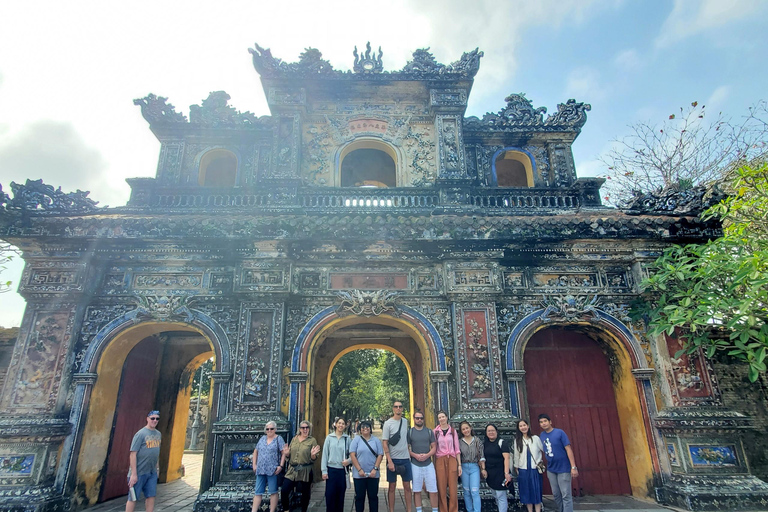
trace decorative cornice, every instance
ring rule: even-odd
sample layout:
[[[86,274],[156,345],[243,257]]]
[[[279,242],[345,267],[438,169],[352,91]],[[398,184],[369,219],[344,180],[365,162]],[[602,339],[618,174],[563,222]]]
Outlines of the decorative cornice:
[[[232,378],[231,372],[226,372],[216,371],[214,372],[210,372],[209,375],[212,380],[217,383],[229,382]]]
[[[508,381],[517,382],[523,381],[526,371],[524,370],[508,370],[504,371]]]
[[[72,381],[74,384],[93,385],[96,381],[98,377],[98,373],[92,373],[74,373],[72,376]]]
[[[484,55],[479,49],[464,53],[460,59],[448,65],[438,63],[428,48],[415,50],[411,59],[402,70],[389,72],[383,70],[381,59],[383,53],[380,48],[378,56],[370,57],[370,48],[368,44],[366,54],[360,60],[356,47],[353,53],[355,57],[354,72],[335,70],[329,62],[322,58],[322,53],[314,48],[306,48],[299,57],[299,62],[289,63],[272,56],[270,49],[255,44],[255,48],[249,48],[255,69],[262,78],[294,79],[399,80],[431,80],[450,81],[472,79],[479,69],[480,58]],[[364,65],[368,64],[368,70]]]
[[[546,132],[580,132],[587,119],[586,112],[591,110],[591,105],[570,99],[564,104],[558,104],[556,113],[544,119],[543,115],[547,112],[546,107],[533,108],[531,100],[526,99],[524,93],[510,95],[504,99],[508,104],[497,113],[486,113],[481,120],[475,116],[464,118],[464,132],[490,131],[515,132],[529,131]]]
[[[434,382],[438,382],[439,383],[444,382],[448,382],[448,379],[454,374],[449,371],[430,371],[430,376]]]
[[[298,371],[294,372],[289,372],[288,377],[291,383],[303,383],[307,382],[308,378],[308,372]]]
[[[638,368],[636,369],[632,369],[631,372],[636,380],[642,381],[649,380],[653,377],[656,372],[655,368]]]

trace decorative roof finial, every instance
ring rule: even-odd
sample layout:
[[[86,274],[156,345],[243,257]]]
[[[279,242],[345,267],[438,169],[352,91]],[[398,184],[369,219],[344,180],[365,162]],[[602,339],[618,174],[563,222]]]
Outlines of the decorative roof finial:
[[[365,54],[361,57],[359,57],[356,45],[353,52],[355,59],[353,69],[355,73],[381,73],[383,70],[383,63],[382,59],[383,53],[380,46],[379,48],[377,57],[375,54],[371,55],[371,47],[370,42],[367,42]]]

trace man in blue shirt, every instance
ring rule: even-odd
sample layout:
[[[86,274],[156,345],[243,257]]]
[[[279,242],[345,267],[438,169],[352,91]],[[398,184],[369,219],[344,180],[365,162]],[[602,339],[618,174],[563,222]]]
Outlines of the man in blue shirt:
[[[552,489],[558,512],[573,512],[573,502],[571,486],[572,478],[578,477],[578,471],[568,437],[564,431],[553,427],[550,418],[547,414],[540,414],[538,418],[539,424],[543,431],[540,435],[547,461],[547,475]]]

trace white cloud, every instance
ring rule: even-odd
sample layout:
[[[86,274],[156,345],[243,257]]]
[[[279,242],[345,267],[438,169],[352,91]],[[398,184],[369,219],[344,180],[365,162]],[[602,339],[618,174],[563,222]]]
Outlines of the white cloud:
[[[620,52],[615,56],[613,61],[615,66],[620,70],[626,72],[637,72],[643,65],[640,55],[635,49],[627,49]]]
[[[712,93],[707,100],[705,104],[709,112],[722,109],[723,105],[730,94],[730,86],[723,85],[716,88]]]
[[[665,21],[655,42],[657,48],[663,48],[691,36],[746,18],[765,6],[765,3],[758,0],[675,0],[673,10]]]
[[[56,187],[61,186],[63,191],[67,192],[77,190],[95,190],[104,187],[106,162],[99,151],[88,146],[71,124],[57,121],[41,120],[28,125],[12,136],[8,137],[0,147],[0,183],[4,183],[4,190],[10,191],[9,182],[14,181],[23,183],[28,179],[42,179],[46,183]]]
[[[573,98],[578,100],[594,102],[601,98],[605,95],[605,91],[600,74],[595,68],[584,66],[573,69],[569,74],[566,81],[565,94],[568,98]]]

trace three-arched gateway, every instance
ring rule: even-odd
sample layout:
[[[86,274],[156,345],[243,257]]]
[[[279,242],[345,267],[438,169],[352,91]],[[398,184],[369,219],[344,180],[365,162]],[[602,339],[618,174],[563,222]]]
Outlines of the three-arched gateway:
[[[338,358],[355,348],[376,347],[394,352],[408,367],[413,408],[423,408],[429,424],[438,408],[479,428],[492,421],[509,438],[517,418],[546,412],[571,435],[582,475],[576,482],[577,493],[627,493],[693,509],[763,508],[768,497],[765,466],[749,465],[746,444],[764,461],[768,443],[749,415],[758,413],[741,391],[742,367],[679,353],[681,340],[649,335],[649,325],[627,319],[651,263],[668,245],[706,242],[720,226],[699,220],[707,195],[669,193],[636,201],[631,212],[601,206],[601,178],[578,178],[572,148],[592,107],[572,99],[548,114],[521,93],[507,96],[497,113],[466,117],[467,105],[483,52],[474,49],[448,65],[438,63],[428,49],[417,50],[403,69],[384,73],[380,52],[357,53],[353,70],[338,71],[313,47],[291,64],[258,45],[250,50],[272,115],[259,116],[230,107],[228,93],[216,91],[185,115],[154,93],[135,101],[161,145],[156,176],[130,179],[131,197],[126,207],[102,208],[80,192],[70,194],[36,180],[0,191],[0,238],[20,248],[26,264],[18,289],[28,303],[10,359],[0,346],[0,503],[13,511],[40,512],[85,506],[123,492],[128,437],[142,425],[149,409],[161,410],[161,481],[178,477],[191,372],[211,356],[215,362],[201,486],[194,512],[238,509],[251,500],[253,474],[249,458],[266,422],[275,420],[281,435],[292,436],[300,419],[310,419],[320,442],[328,430],[328,375]]]

